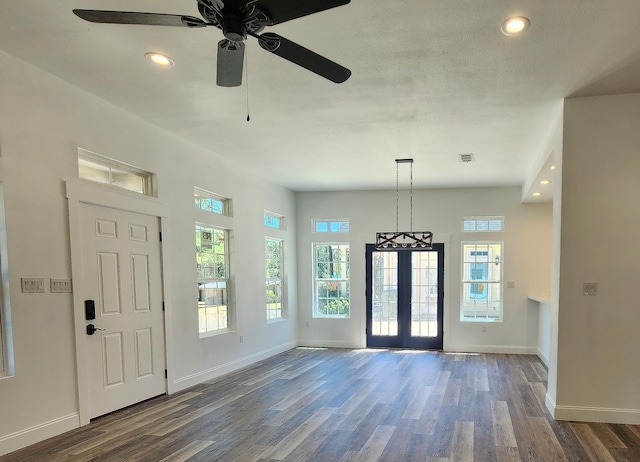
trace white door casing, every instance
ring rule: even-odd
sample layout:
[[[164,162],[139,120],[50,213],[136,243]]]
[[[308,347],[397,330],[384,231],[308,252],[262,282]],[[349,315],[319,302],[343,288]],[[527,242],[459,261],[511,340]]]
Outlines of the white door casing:
[[[83,291],[85,300],[94,300],[96,319],[87,321],[87,325],[92,324],[99,329],[91,335],[87,333],[83,339],[88,361],[89,411],[92,418],[164,393],[166,389],[164,369],[164,323],[162,310],[159,230],[158,217],[84,204],[81,207],[82,244],[83,264],[85,276],[83,287],[76,288]]]
[[[165,377],[166,331],[163,304],[165,289],[163,285],[163,258],[159,233],[161,220],[166,219],[168,207],[156,199],[82,181],[66,183],[69,214],[77,367],[78,399],[78,423],[85,426],[92,418],[166,392],[168,383]],[[95,300],[96,320],[85,320],[85,300]],[[87,324],[103,329],[87,336]]]

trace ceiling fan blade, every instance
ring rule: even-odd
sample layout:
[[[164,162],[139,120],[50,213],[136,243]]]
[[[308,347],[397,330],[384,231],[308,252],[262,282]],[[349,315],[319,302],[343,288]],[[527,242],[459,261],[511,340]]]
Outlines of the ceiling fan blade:
[[[217,85],[223,87],[233,87],[240,86],[242,82],[242,78],[245,46],[244,42],[235,42],[224,39],[218,42],[217,63]]]
[[[203,20],[192,16],[152,13],[117,11],[94,10],[74,9],[72,12],[82,19],[90,22],[99,23],[124,24],[149,25],[187,27],[203,27],[207,25]]]
[[[351,0],[258,0],[257,7],[262,11],[267,14],[274,24],[278,24],[287,21],[336,7],[348,4]]]
[[[261,47],[279,56],[311,71],[323,77],[336,83],[342,83],[348,79],[351,74],[350,70],[308,49],[274,33],[265,33],[257,37]]]

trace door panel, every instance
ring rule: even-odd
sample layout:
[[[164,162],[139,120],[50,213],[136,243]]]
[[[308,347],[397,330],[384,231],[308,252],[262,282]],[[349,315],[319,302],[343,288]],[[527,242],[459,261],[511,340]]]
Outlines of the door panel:
[[[374,244],[368,244],[366,249],[367,287],[367,346],[374,347],[436,349],[443,349],[444,258],[444,244],[434,244],[432,250],[410,249],[392,249],[376,250]]]
[[[93,334],[84,336],[89,372],[88,382],[91,418],[122,408],[166,392],[165,366],[164,317],[162,310],[161,268],[158,218],[151,216],[102,207],[82,204],[81,211],[83,270],[85,274],[85,285],[82,289],[84,299],[96,300],[96,319],[87,322],[95,325],[99,330]]]

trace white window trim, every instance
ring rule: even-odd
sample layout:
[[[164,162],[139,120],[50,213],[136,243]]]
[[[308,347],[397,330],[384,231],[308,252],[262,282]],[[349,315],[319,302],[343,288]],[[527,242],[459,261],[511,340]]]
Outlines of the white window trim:
[[[312,225],[312,233],[317,234],[323,235],[332,234],[346,234],[351,232],[351,224],[349,218],[325,218],[327,219],[319,218],[312,219],[311,227]],[[340,223],[347,223],[349,226],[349,231],[332,231],[329,229],[326,231],[317,231],[317,226],[315,225],[319,222],[324,222],[331,223],[335,222]]]
[[[312,317],[319,319],[349,319],[351,316],[351,302],[350,297],[351,293],[350,282],[350,270],[347,278],[338,278],[324,279],[317,278],[317,255],[316,246],[321,245],[328,245],[349,246],[349,269],[350,265],[351,246],[350,242],[321,242],[312,242],[312,262],[313,266],[312,273],[312,284],[313,300]],[[346,282],[348,289],[349,295],[348,299],[349,303],[349,313],[344,315],[327,315],[319,313],[318,306],[318,281],[327,281]]]
[[[200,332],[200,323],[198,318],[198,333],[200,339],[216,336],[234,331],[233,323],[234,317],[233,311],[234,307],[232,284],[230,259],[231,251],[231,230],[218,226],[207,223],[196,221],[194,227],[199,226],[205,227],[211,229],[221,230],[225,232],[226,245],[225,246],[225,271],[226,279],[214,278],[199,278],[196,271],[196,283],[205,282],[225,282],[227,294],[227,327],[221,329],[209,330],[204,332]],[[197,311],[200,306],[196,306]]]
[[[110,183],[109,184],[88,179],[79,176],[80,179],[106,185],[117,188],[152,197],[157,197],[157,190],[155,186],[155,174],[146,171],[131,165],[87,150],[82,148],[78,148],[78,167],[82,160],[94,163],[109,169],[109,176],[111,179],[111,170],[114,168],[127,172],[142,179],[143,185],[143,192],[136,191],[117,185]]]
[[[504,232],[504,216],[468,216],[462,218],[462,232],[467,233],[491,233]],[[490,222],[493,221],[500,221],[500,230],[490,229],[477,230],[477,222],[484,221]],[[465,223],[471,221],[476,222],[476,229],[472,230],[465,229]]]
[[[280,317],[272,318],[268,317],[269,310],[267,309],[267,323],[277,322],[286,319],[286,309],[285,272],[285,255],[284,240],[279,238],[270,237],[266,236],[265,239],[265,252],[266,250],[266,244],[268,240],[274,241],[278,241],[280,244],[281,257],[280,262],[280,278],[269,278],[265,276],[266,285],[273,282],[280,283],[280,310],[281,314]],[[265,272],[266,270],[266,252],[265,254]]]
[[[461,241],[461,268],[460,299],[460,312],[459,317],[461,322],[473,322],[490,323],[503,322],[504,318],[504,241]],[[464,267],[465,263],[469,263],[466,258],[465,251],[465,245],[478,245],[483,246],[500,245],[500,260],[498,264],[500,268],[498,281],[490,281],[491,284],[500,284],[500,312],[499,317],[495,318],[485,317],[472,317],[464,316],[465,290],[465,284],[472,284],[474,280],[464,280]],[[487,260],[487,264],[496,264],[488,255]]]
[[[223,203],[223,213],[219,213],[201,208],[194,204],[196,209],[208,214],[212,214],[218,216],[232,217],[232,200],[229,198],[198,187],[194,187],[194,199],[196,195],[206,198],[208,198],[220,201]]]
[[[283,215],[273,212],[266,210],[265,209],[263,216],[263,223],[266,228],[270,229],[281,230],[285,230],[285,218]],[[267,226],[269,225],[264,224],[264,217],[267,216],[274,218],[277,218],[279,221],[279,227]]]

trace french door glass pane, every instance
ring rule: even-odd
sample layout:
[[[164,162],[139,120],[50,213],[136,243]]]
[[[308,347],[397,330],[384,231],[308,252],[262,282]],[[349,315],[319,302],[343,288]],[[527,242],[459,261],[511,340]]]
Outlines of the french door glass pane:
[[[411,307],[411,337],[438,337],[438,322],[437,318],[438,298],[438,259],[437,252],[412,252],[412,284]]]
[[[398,276],[398,256],[396,252],[373,252],[372,311],[372,327],[373,335],[380,336],[394,336],[398,335],[398,313],[397,298]]]

